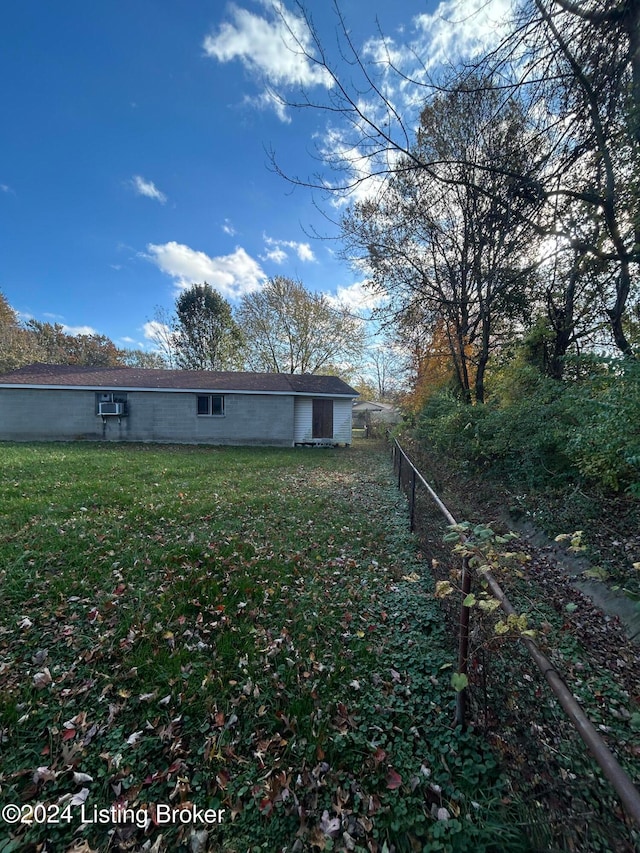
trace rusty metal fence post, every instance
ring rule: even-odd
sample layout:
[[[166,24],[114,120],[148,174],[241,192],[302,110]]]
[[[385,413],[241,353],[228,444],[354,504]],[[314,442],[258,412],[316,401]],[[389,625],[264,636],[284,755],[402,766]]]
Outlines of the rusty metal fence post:
[[[462,562],[461,586],[463,599],[460,610],[458,645],[458,673],[468,678],[468,659],[469,639],[470,607],[463,604],[471,590],[471,573],[468,563],[468,558],[465,557]],[[466,726],[468,698],[468,688],[465,686],[457,692],[456,702],[455,725],[459,726],[464,730]]]
[[[411,470],[410,504],[410,531],[413,532],[415,527],[415,510],[416,488],[416,470],[412,465]]]

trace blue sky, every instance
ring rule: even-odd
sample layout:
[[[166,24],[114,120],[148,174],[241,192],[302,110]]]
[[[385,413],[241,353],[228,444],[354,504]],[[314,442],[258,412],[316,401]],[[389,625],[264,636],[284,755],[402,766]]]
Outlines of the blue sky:
[[[337,145],[338,124],[320,111],[286,109],[269,97],[265,79],[294,100],[302,86],[321,102],[329,92],[327,81],[312,65],[286,49],[287,25],[306,43],[307,35],[295,5],[249,0],[226,3],[197,0],[69,0],[22,0],[3,4],[0,20],[0,103],[3,129],[0,135],[0,289],[21,317],[61,323],[69,331],[106,334],[120,346],[152,348],[148,333],[156,305],[171,309],[180,287],[207,280],[235,305],[243,293],[260,288],[269,276],[287,275],[356,307],[364,304],[363,273],[336,259],[337,244],[312,238],[310,232],[335,233],[314,205],[319,203],[330,216],[339,216],[341,207],[305,189],[295,189],[270,169],[266,149],[273,148],[286,171],[305,176],[317,170],[314,152]],[[340,6],[356,44],[372,62],[381,54],[377,20],[396,61],[409,67],[419,53],[432,67],[491,38],[509,0],[422,0],[342,0]],[[330,0],[314,0],[307,4],[331,56],[338,62],[334,32],[336,20]],[[396,88],[397,103],[411,96]]]

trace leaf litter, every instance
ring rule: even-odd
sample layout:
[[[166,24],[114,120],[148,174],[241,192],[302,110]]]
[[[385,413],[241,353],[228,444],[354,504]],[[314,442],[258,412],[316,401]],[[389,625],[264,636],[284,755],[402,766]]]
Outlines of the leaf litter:
[[[71,823],[0,825],[0,850],[258,851],[348,850],[386,853],[446,842],[451,850],[492,849],[496,838],[509,850],[525,844],[504,801],[505,779],[489,749],[472,733],[452,730],[454,696],[447,668],[456,658],[425,563],[406,527],[406,505],[394,488],[386,456],[371,444],[356,449],[315,451],[83,446],[9,446],[0,479],[0,498],[7,510],[0,526],[1,575],[0,802],[75,808]],[[156,803],[183,809],[223,809],[221,824],[157,823]],[[146,822],[79,822],[80,809],[131,809],[149,816]]]

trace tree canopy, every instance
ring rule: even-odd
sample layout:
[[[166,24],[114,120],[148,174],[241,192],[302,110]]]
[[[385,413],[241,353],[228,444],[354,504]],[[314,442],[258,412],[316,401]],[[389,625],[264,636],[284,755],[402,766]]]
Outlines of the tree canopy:
[[[300,282],[277,275],[268,281],[263,289],[243,297],[237,313],[238,321],[246,341],[246,363],[249,369],[260,371],[290,373],[345,372],[361,354],[363,343],[363,332],[360,320],[352,316],[346,308],[331,303],[324,294],[310,292]]]
[[[342,12],[336,3],[337,58],[348,61],[348,75],[341,72],[306,11],[304,18],[310,37],[297,42],[297,50],[333,83],[314,99],[304,91],[298,100],[284,99],[291,107],[323,110],[331,117],[333,146],[319,152],[320,172],[305,178],[287,174],[272,151],[272,165],[291,182],[346,197],[357,192],[357,199],[341,223],[346,255],[368,265],[374,289],[388,297],[387,309],[399,335],[406,334],[408,354],[419,330],[425,347],[436,329],[440,345],[447,338],[455,382],[469,402],[485,399],[485,374],[492,361],[511,357],[515,341],[538,339],[541,369],[552,378],[562,378],[566,356],[588,350],[613,352],[634,359],[640,282],[640,0],[522,0],[508,25],[507,36],[487,54],[442,72],[430,72],[425,57],[416,56],[414,76],[394,64],[396,56],[380,33],[381,51],[357,50]],[[415,104],[423,104],[415,132]]]
[[[176,300],[174,332],[174,342],[176,363],[178,367],[186,369],[213,370],[224,370],[237,369],[241,366],[243,335],[232,315],[231,305],[206,282],[202,284],[195,284],[181,293]]]

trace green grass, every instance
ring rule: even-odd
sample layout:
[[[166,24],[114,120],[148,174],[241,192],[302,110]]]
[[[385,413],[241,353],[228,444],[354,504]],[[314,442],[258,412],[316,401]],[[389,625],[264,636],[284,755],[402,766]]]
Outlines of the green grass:
[[[0,802],[63,808],[73,803],[70,823],[0,825],[0,851],[37,849],[46,839],[58,850],[189,850],[260,851],[298,850],[412,851],[525,850],[495,759],[472,733],[452,730],[454,694],[449,685],[455,655],[421,557],[406,530],[406,505],[394,488],[388,459],[371,441],[347,450],[299,450],[96,445],[2,445],[0,494]],[[174,823],[146,828],[109,822],[78,825],[83,797],[86,814],[118,805],[151,813],[151,803],[225,809],[221,826]]]

